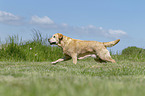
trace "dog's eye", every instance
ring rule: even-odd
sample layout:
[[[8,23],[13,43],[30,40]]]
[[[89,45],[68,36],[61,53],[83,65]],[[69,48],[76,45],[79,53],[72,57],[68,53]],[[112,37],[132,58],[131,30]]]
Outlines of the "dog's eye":
[[[55,36],[52,37],[55,38]]]

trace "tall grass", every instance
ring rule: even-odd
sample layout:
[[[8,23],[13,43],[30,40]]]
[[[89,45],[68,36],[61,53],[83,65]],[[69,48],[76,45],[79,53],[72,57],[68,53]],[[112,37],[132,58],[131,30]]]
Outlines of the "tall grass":
[[[0,61],[37,61],[35,62],[40,61],[38,62],[45,61],[53,61],[64,56],[63,55],[62,49],[56,46],[50,46],[48,42],[48,38],[46,37],[44,38],[39,31],[34,29],[33,32],[32,40],[30,40],[26,42],[22,41],[22,38],[18,38],[20,37],[14,35],[14,36],[9,37],[5,44],[1,44],[0,48]],[[145,62],[145,49],[134,47],[129,47],[127,48],[123,49],[121,53],[117,52],[115,55],[110,49],[110,52],[112,56],[114,59],[119,61],[120,60],[138,61],[140,61]],[[90,60],[89,58],[88,60]]]
[[[33,36],[33,40],[25,42],[22,42],[22,38],[20,41],[18,37],[19,36],[13,36],[9,37],[8,42],[7,40],[6,44],[2,44],[1,46],[0,53],[0,60],[3,61],[7,60],[9,61],[13,60],[11,61],[40,61],[38,62],[43,61],[51,61],[55,59],[57,59],[61,57],[62,57],[63,53],[62,54],[61,48],[59,48],[56,46],[50,46],[47,41],[47,38],[42,39],[41,33],[37,32],[35,32]]]

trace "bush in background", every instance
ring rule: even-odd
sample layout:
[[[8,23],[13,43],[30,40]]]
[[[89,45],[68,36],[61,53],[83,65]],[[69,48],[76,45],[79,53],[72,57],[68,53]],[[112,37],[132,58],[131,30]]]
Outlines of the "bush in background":
[[[122,55],[141,55],[139,56],[144,55],[145,55],[145,49],[139,48],[135,46],[131,46],[133,47],[129,47],[122,50]]]
[[[125,57],[125,59],[131,60],[134,61],[145,61],[145,49],[139,48],[135,46],[131,46],[131,47],[126,48],[122,50],[122,54],[121,55]]]

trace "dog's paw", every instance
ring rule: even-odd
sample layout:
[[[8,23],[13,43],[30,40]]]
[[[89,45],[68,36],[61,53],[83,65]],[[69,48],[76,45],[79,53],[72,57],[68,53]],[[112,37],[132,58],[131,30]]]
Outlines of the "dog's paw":
[[[52,65],[54,65],[58,62],[51,62]]]

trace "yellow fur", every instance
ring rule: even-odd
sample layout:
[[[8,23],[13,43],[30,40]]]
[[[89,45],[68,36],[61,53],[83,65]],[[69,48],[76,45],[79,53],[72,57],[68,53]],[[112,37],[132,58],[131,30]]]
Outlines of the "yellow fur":
[[[115,63],[115,60],[111,58],[109,51],[105,48],[107,47],[111,47],[117,44],[120,40],[120,39],[114,41],[108,42],[103,42],[93,41],[89,41],[74,39],[71,38],[63,35],[60,33],[56,33],[58,34],[54,34],[49,40],[50,43],[54,43],[59,46],[62,47],[64,55],[66,56],[62,58],[57,60],[57,61],[51,63],[56,63],[62,61],[68,60],[72,58],[73,59],[73,63],[75,64],[77,63],[77,59],[80,58],[86,57],[88,56],[92,56],[89,54],[95,54],[96,56],[96,61],[99,57],[99,60],[105,61],[109,61],[113,63]]]

